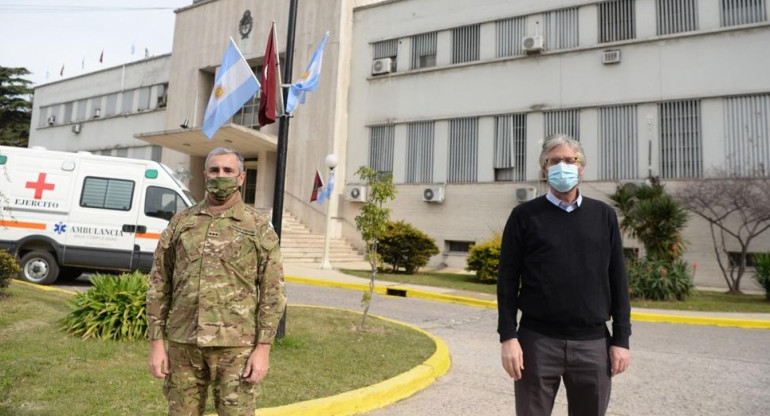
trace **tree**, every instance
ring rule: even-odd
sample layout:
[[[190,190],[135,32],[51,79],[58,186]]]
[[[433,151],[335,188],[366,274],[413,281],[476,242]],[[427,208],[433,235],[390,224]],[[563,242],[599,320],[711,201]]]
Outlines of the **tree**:
[[[32,93],[31,82],[21,77],[31,74],[26,68],[13,68],[0,66],[0,145],[25,147],[28,142],[31,117],[31,103],[26,97]]]
[[[374,286],[379,262],[379,256],[377,251],[378,241],[384,231],[390,219],[390,210],[383,207],[383,204],[395,198],[396,190],[392,182],[392,177],[390,173],[384,175],[368,166],[362,166],[357,170],[356,174],[368,187],[367,199],[361,208],[360,214],[355,217],[355,223],[366,245],[366,257],[370,264],[372,272],[369,283],[369,291],[364,293],[362,300],[364,309],[361,327],[364,328],[374,290]]]
[[[728,175],[723,171],[715,171],[713,175],[716,179],[707,179],[690,182],[682,187],[674,196],[687,209],[709,222],[715,254],[721,271],[728,286],[728,293],[741,294],[740,286],[741,280],[746,270],[751,242],[770,227],[770,177],[737,177]],[[736,257],[731,254],[730,247],[735,247],[736,242],[739,250]]]
[[[652,178],[649,185],[645,184],[640,186],[619,186],[616,192],[610,198],[623,216],[620,226],[621,230],[641,242],[645,249],[646,257],[650,260],[672,263],[681,257],[684,253],[684,240],[681,232],[687,224],[687,213],[680,204],[665,192],[665,188],[656,178]]]

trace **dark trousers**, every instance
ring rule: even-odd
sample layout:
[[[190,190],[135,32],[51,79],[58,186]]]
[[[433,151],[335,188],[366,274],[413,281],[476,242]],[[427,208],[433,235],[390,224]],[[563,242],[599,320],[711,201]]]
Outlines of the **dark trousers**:
[[[595,340],[581,341],[564,340],[548,337],[522,327],[517,334],[523,352],[524,368],[521,380],[515,382],[516,416],[547,416],[551,414],[555,397],[563,378],[568,400],[568,412],[570,416],[604,416],[609,403],[611,388],[611,379],[608,349],[608,339],[604,338]]]

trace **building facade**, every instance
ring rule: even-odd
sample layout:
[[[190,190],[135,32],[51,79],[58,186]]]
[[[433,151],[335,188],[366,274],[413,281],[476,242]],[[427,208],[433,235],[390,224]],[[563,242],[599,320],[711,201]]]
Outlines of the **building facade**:
[[[399,196],[390,205],[393,219],[404,219],[434,238],[442,251],[430,263],[464,268],[468,247],[501,232],[512,207],[547,191],[537,159],[544,136],[564,132],[581,140],[588,160],[581,190],[587,196],[606,200],[619,184],[638,183],[651,176],[660,177],[670,190],[690,180],[705,179],[717,168],[743,175],[769,176],[770,146],[769,7],[767,0],[612,0],[608,1],[402,0],[299,2],[293,80],[300,75],[324,32],[329,31],[320,86],[296,112],[290,123],[284,207],[318,233],[324,230],[325,209],[332,209],[332,234],[361,244],[353,222],[365,191],[353,173],[363,164],[393,175]],[[233,146],[246,155],[250,171],[251,203],[260,208],[271,208],[276,167],[276,124],[255,130],[256,98],[209,142],[200,131],[202,116],[227,39],[232,36],[255,71],[259,70],[271,21],[276,20],[280,56],[284,59],[288,6],[283,1],[206,0],[178,10],[172,54],[36,88],[30,145],[99,152],[141,148],[182,172],[191,171],[190,187],[201,195],[203,156],[215,145]],[[686,259],[700,264],[696,282],[701,285],[723,286],[707,224],[691,215],[685,237],[690,243]],[[315,171],[325,172],[324,157],[331,152],[340,156],[334,197],[326,207],[308,202]],[[81,101],[87,118],[99,104],[106,111],[115,101],[114,125],[89,128],[111,120],[87,121],[80,118]],[[770,251],[770,235],[752,242],[752,251]],[[243,22],[248,11],[252,19],[251,30]],[[130,102],[131,111],[122,114],[122,104]],[[83,123],[79,134],[71,133],[76,123]],[[638,248],[637,242],[626,240],[626,247]],[[144,108],[147,95],[155,106]],[[48,116],[60,117],[49,127]]]

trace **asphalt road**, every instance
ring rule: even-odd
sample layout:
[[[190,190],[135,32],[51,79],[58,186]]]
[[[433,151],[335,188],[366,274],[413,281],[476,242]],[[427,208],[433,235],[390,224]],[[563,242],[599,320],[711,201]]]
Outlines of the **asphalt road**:
[[[770,331],[715,327],[633,322],[631,369],[613,379],[613,392],[608,415],[692,416],[765,415],[770,407]],[[372,416],[415,416],[419,415],[462,416],[514,416],[513,383],[500,367],[495,310],[413,299],[375,296],[369,313],[404,321],[424,329],[443,339],[449,347],[452,360],[452,369],[429,388],[393,405],[368,413]],[[353,291],[288,283],[290,303],[333,306],[359,310],[361,293]],[[553,415],[567,415],[566,397],[562,388],[556,401]]]
[[[711,416],[766,415],[770,406],[770,330],[758,330],[704,326],[633,322],[631,339],[632,361],[630,369],[613,380],[613,392],[608,415]],[[449,346],[452,362],[451,370],[428,388],[396,404],[367,413],[372,416],[514,416],[513,384],[500,365],[499,346],[496,330],[497,310],[409,298],[375,296],[369,313],[395,319],[415,325],[441,338]],[[291,283],[287,283],[290,303],[340,307],[360,311],[361,292]],[[557,397],[553,416],[567,416],[567,403],[563,388]],[[91,285],[82,277],[74,282],[57,286],[72,290],[84,290]]]

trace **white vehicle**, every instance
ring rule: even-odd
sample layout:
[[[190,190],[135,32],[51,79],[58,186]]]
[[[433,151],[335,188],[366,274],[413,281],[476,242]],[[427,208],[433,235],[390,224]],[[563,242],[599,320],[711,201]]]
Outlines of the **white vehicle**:
[[[166,166],[154,161],[94,155],[86,152],[71,153],[34,148],[19,148],[0,146],[0,247],[16,255],[22,268],[22,277],[27,281],[40,284],[50,284],[59,278],[72,280],[86,270],[107,271],[149,271],[160,235],[174,213],[192,205],[195,201],[187,189]]]

